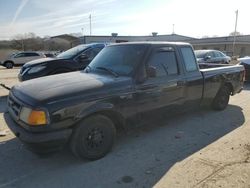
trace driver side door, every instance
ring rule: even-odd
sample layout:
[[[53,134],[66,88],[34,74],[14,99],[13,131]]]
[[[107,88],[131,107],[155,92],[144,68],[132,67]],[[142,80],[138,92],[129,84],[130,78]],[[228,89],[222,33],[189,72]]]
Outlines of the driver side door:
[[[185,77],[181,74],[175,50],[171,47],[161,47],[154,49],[150,58],[146,65],[146,73],[149,67],[154,68],[156,72],[155,76],[147,76],[146,80],[142,83],[136,85],[136,94],[135,99],[137,106],[137,112],[141,113],[162,108],[167,108],[167,110],[172,110],[176,107],[181,106],[185,101],[185,88],[186,90],[185,81]]]

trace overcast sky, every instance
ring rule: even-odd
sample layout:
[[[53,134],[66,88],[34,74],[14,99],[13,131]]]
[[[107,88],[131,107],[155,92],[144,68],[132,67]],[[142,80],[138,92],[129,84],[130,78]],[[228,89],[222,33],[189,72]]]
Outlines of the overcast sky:
[[[0,39],[9,39],[15,35],[29,32],[33,32],[40,36],[50,35],[50,36],[68,33],[82,33],[85,35],[89,35],[89,15],[92,14],[92,35],[109,35],[115,31],[120,35],[148,35],[155,31],[161,34],[171,34],[173,31],[173,23],[175,26],[175,33],[192,37],[215,36],[227,36],[230,32],[234,31],[235,17],[235,12],[238,8],[239,12],[238,25],[237,30],[244,34],[250,34],[250,27],[249,23],[250,13],[250,0],[148,0],[57,0],[0,0]]]

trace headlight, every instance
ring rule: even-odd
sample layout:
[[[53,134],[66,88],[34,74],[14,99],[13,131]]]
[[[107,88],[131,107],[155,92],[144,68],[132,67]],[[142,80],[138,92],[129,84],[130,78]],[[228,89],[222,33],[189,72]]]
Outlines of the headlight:
[[[42,110],[33,110],[29,108],[25,107],[22,107],[20,114],[20,119],[24,122],[28,124],[33,126],[44,125],[48,124],[48,120],[46,114],[46,112]]]
[[[46,66],[36,66],[38,67],[33,67],[27,72],[30,74],[36,73],[46,68]]]

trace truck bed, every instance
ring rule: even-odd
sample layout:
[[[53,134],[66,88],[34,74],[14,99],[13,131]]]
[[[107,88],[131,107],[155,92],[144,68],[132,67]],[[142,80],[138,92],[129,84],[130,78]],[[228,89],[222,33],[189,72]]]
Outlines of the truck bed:
[[[232,92],[231,95],[233,95],[241,91],[243,87],[244,79],[244,67],[240,65],[222,65],[214,64],[214,66],[208,66],[211,68],[206,68],[200,69],[201,74],[202,73],[204,80],[203,96],[203,100],[212,100],[216,95],[218,91],[222,84],[230,84],[228,85],[232,88]]]

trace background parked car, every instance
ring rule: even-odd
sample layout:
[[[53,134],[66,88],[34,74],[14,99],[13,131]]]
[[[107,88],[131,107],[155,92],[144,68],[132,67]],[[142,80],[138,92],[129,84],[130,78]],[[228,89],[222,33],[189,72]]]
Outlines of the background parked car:
[[[11,55],[4,61],[3,61],[2,65],[9,69],[12,68],[17,65],[22,65],[28,62],[33,60],[42,58],[46,57],[43,53],[37,52],[18,52],[20,53],[16,53]]]
[[[245,79],[246,81],[250,81],[250,57],[248,55],[247,57],[241,58],[240,58],[237,60],[241,62],[239,64],[244,66],[245,70]]]
[[[20,81],[23,81],[32,79],[45,76],[56,74],[68,72],[80,70],[84,69],[100,51],[104,48],[106,44],[101,43],[101,44],[94,43],[94,44],[79,45],[66,51],[61,53],[55,57],[53,58],[44,58],[28,62],[22,68],[18,76]]]
[[[55,57],[57,56],[53,53],[52,53],[47,52],[43,54],[47,57]]]
[[[198,63],[211,63],[224,64],[228,64],[231,60],[232,59],[228,56],[227,56],[223,53],[217,50],[196,50],[195,53]]]

